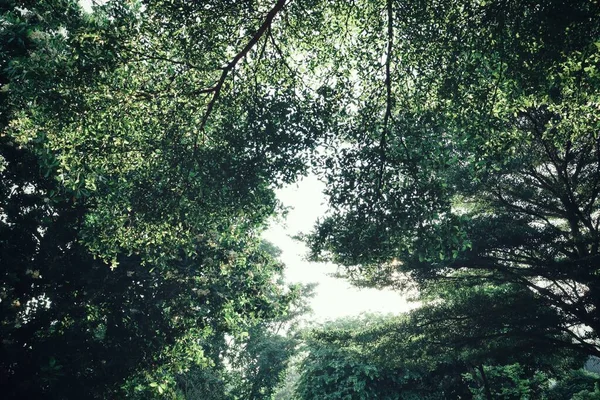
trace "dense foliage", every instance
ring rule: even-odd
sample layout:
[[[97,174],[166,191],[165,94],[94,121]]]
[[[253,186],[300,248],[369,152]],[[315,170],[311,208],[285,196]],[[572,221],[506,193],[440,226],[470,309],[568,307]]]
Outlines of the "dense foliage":
[[[347,274],[363,285],[402,287],[413,285],[432,293],[440,282],[457,281],[469,287],[479,281],[516,285],[529,293],[535,308],[558,310],[550,331],[561,330],[572,336],[565,345],[577,344],[582,352],[598,354],[598,294],[600,159],[598,125],[600,42],[598,7],[592,1],[510,1],[500,2],[446,1],[406,3],[388,1],[376,10],[354,8],[350,13],[356,29],[369,32],[369,17],[384,15],[371,40],[388,44],[381,63],[361,64],[365,75],[375,80],[352,88],[359,91],[356,113],[346,117],[336,145],[324,158],[323,175],[327,178],[330,212],[308,239],[314,258],[325,258],[347,266]],[[359,53],[362,43],[349,43],[348,55]]]
[[[270,217],[281,211],[274,190],[313,170],[327,183],[328,213],[305,239],[314,259],[335,261],[356,285],[417,290],[421,308],[397,319],[329,326],[308,336],[295,394],[301,398],[598,398],[595,377],[567,372],[590,355],[600,355],[600,137],[600,10],[595,0],[436,0],[430,1],[348,0],[159,0],[80,2],[73,0],[8,0],[0,5],[0,389],[6,398],[153,398],[272,399],[299,342],[291,327],[304,308],[305,288],[284,286],[276,252],[259,238]]]
[[[446,333],[442,335],[427,311],[415,310],[407,316],[389,317],[370,315],[328,323],[308,333],[304,350],[306,354],[300,365],[296,393],[297,399],[464,399],[537,399],[542,400],[578,398],[595,392],[594,386],[600,379],[599,375],[570,369],[582,363],[567,352],[555,351],[551,352],[532,342],[525,346],[510,339],[489,343],[484,347],[466,346],[451,342],[454,333],[451,327],[444,326]],[[519,346],[521,353],[507,349]]]
[[[126,380],[138,376],[129,386],[141,391],[160,377],[169,382],[193,365],[201,369],[210,366],[226,349],[225,345],[212,349],[227,335],[248,335],[253,341],[258,336],[267,340],[288,342],[282,337],[254,327],[261,320],[275,320],[287,310],[291,302],[298,302],[299,289],[287,290],[275,279],[282,273],[282,267],[256,237],[243,236],[238,232],[226,232],[206,243],[197,243],[195,257],[183,256],[160,267],[142,263],[138,256],[118,256],[119,267],[115,269],[92,255],[78,241],[77,233],[86,212],[85,207],[70,200],[49,201],[48,192],[57,186],[52,180],[41,178],[34,158],[26,152],[4,144],[5,170],[1,173],[4,217],[0,232],[2,243],[2,324],[0,331],[2,338],[2,391],[7,398],[102,398],[115,397]],[[290,350],[281,353],[283,366]]]
[[[250,30],[256,19],[224,1],[215,11],[190,3],[187,17],[168,3],[137,4],[111,1],[87,14],[72,1],[12,2],[2,5],[2,83],[0,235],[1,344],[0,388],[5,398],[121,398],[125,396],[191,398],[186,382],[218,387],[226,398],[268,398],[278,383],[295,342],[275,332],[274,327],[302,297],[301,287],[286,288],[281,281],[282,267],[272,250],[261,242],[260,232],[276,208],[273,188],[294,178],[306,166],[299,161],[310,147],[310,122],[299,124],[300,119],[310,119],[311,112],[298,112],[301,103],[287,104],[285,78],[271,63],[267,74],[259,60],[241,75],[255,83],[245,93],[235,92],[228,79],[227,88],[204,90],[230,52],[229,44],[213,45],[231,33],[215,30],[221,25],[237,29],[246,24]],[[222,362],[235,354],[238,383]],[[259,383],[257,359],[273,368],[273,376],[264,371]],[[202,40],[186,30],[211,34]],[[279,130],[296,128],[294,134],[282,136]],[[266,13],[262,6],[254,14],[263,18]],[[209,110],[218,98],[221,108]]]

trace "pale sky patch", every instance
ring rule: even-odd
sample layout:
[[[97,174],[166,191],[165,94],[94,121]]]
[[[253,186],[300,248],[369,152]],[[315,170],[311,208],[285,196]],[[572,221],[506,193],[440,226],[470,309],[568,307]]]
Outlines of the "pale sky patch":
[[[92,13],[94,4],[95,5],[100,5],[104,4],[109,0],[79,0],[78,2],[84,11],[88,13]]]
[[[264,238],[271,242],[282,250],[281,260],[286,264],[285,276],[287,283],[318,283],[316,294],[311,303],[316,321],[321,321],[348,316],[354,316],[364,312],[392,313],[396,314],[407,311],[415,306],[398,293],[390,290],[360,289],[354,287],[346,280],[329,276],[336,271],[336,265],[330,264],[309,262],[305,260],[308,250],[305,245],[291,238],[300,232],[307,233],[312,229],[317,218],[324,215],[326,208],[323,192],[324,186],[315,176],[309,176],[296,184],[290,185],[278,191],[277,196],[285,206],[291,207],[286,220],[282,223],[274,222],[264,234]]]

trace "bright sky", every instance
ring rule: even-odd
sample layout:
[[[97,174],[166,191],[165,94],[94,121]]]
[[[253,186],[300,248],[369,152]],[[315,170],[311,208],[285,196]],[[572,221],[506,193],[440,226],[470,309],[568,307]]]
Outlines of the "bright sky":
[[[337,270],[334,264],[315,263],[304,261],[307,250],[305,245],[290,238],[300,232],[306,233],[311,230],[317,218],[323,215],[326,209],[323,192],[324,184],[318,181],[315,176],[309,176],[297,184],[289,185],[276,193],[285,206],[292,207],[284,224],[275,222],[263,236],[282,250],[281,260],[286,264],[286,280],[290,283],[318,283],[316,294],[311,303],[314,313],[314,319],[320,322],[341,317],[357,315],[363,312],[398,313],[406,311],[413,307],[399,293],[387,290],[361,289],[353,287],[345,280],[329,276]]]
[[[91,13],[92,11],[92,0],[79,0],[79,4],[86,12]]]

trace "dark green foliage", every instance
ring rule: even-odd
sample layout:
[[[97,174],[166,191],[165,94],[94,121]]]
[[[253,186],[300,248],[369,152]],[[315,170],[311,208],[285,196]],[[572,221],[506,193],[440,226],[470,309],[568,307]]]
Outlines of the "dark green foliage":
[[[577,398],[584,398],[586,391],[590,394],[594,392],[594,386],[599,384],[600,378],[597,374],[592,373],[582,370],[574,370],[563,376],[551,385],[546,394],[548,400],[553,400]],[[573,397],[579,394],[580,397]]]
[[[461,374],[468,368],[464,362],[458,359],[444,361],[439,353],[431,354],[429,358],[425,355],[430,347],[424,347],[415,334],[411,332],[410,322],[402,318],[386,318],[371,315],[352,320],[340,320],[310,332],[306,340],[305,350],[306,355],[299,367],[300,375],[295,394],[300,399],[429,399],[471,398],[469,387]]]
[[[95,258],[76,240],[86,209],[69,200],[49,201],[47,192],[56,186],[53,180],[41,177],[34,157],[5,143],[1,150],[7,165],[2,173],[2,209],[4,217],[1,226],[1,317],[2,355],[0,365],[2,391],[7,398],[102,398],[115,397],[126,380],[143,371],[161,370],[173,374],[190,364],[200,366],[210,363],[209,347],[203,348],[199,339],[233,334],[254,321],[274,318],[286,310],[288,303],[297,296],[295,291],[285,294],[281,285],[271,282],[281,271],[281,265],[260,249],[254,238],[234,239],[230,237],[197,243],[197,256],[172,261],[166,270],[140,264],[139,257],[118,257],[119,267],[115,269]]]
[[[379,316],[371,315],[351,320],[340,320],[310,331],[306,339],[305,356],[299,367],[300,375],[295,392],[299,399],[493,399],[541,399],[565,398],[567,391],[571,394],[593,388],[592,374],[582,381],[571,378],[580,374],[570,370],[581,362],[581,358],[574,357],[566,351],[557,349],[550,350],[527,335],[519,338],[507,334],[498,339],[481,340],[477,343],[465,343],[473,338],[459,326],[470,318],[451,317],[438,326],[441,315],[434,317],[429,310],[417,309],[404,316],[383,318]],[[567,384],[573,387],[563,389]]]
[[[591,1],[561,2],[453,2],[439,1],[433,5],[423,2],[406,6],[391,1],[392,11],[382,15],[385,5],[379,4],[379,19],[385,28],[371,33],[375,39],[386,43],[383,62],[373,62],[372,83],[362,86],[356,112],[343,118],[346,129],[333,136],[338,139],[324,158],[321,171],[328,183],[329,213],[307,238],[314,259],[326,259],[345,265],[348,276],[361,285],[403,288],[414,286],[424,290],[455,280],[457,288],[472,285],[472,281],[515,285],[529,295],[532,309],[558,310],[551,319],[531,317],[541,335],[562,331],[574,336],[561,344],[589,354],[598,354],[598,288],[600,163],[599,159],[597,105],[599,92],[600,38],[598,9]],[[355,29],[369,29],[361,18],[373,11],[353,9]],[[490,320],[496,320],[494,306],[489,303]],[[517,332],[524,321],[513,321]],[[571,329],[579,325],[588,327],[584,330]]]
[[[258,238],[269,217],[279,210],[273,190],[314,168],[327,183],[330,211],[307,239],[315,259],[329,259],[346,267],[347,275],[360,285],[420,289],[421,308],[398,320],[326,328],[309,337],[297,395],[307,398],[543,398],[542,383],[557,380],[548,393],[563,390],[562,373],[599,348],[600,158],[598,105],[600,101],[600,13],[595,1],[332,1],[108,1],[86,14],[74,0],[5,1],[0,8],[0,390],[8,398],[202,397],[236,399],[270,398],[298,342],[276,330],[277,324],[290,324],[301,308],[283,317],[301,296],[301,288],[286,289],[277,279],[283,270],[272,250]],[[594,398],[598,390],[574,379],[559,396]]]
[[[361,329],[368,323],[375,323],[365,316],[362,320],[344,320],[326,325],[323,329],[311,332],[306,340],[306,346],[304,350],[307,354],[300,365],[300,377],[296,390],[296,395],[300,399],[407,399],[416,398],[417,392],[412,387],[421,378],[418,374],[399,368],[385,368],[369,355],[369,344],[364,348],[364,343],[356,343],[354,336],[361,333]],[[371,345],[375,345],[375,341],[371,341]]]
[[[269,366],[282,371],[293,345],[269,331],[268,324],[284,315],[300,295],[300,288],[286,288],[281,281],[282,266],[259,238],[260,231],[275,209],[274,186],[290,181],[305,168],[302,161],[312,145],[310,124],[298,122],[310,112],[300,112],[284,84],[269,95],[271,84],[262,81],[255,89],[241,94],[227,84],[218,97],[214,92],[199,94],[217,72],[229,49],[217,27],[239,20],[226,8],[219,8],[215,15],[204,15],[205,9],[186,4],[191,19],[180,25],[182,14],[163,3],[108,2],[86,15],[74,1],[8,2],[2,9],[1,31],[0,210],[0,387],[5,398],[101,398],[182,396],[180,377],[195,369],[200,381],[216,393],[227,384],[220,364],[226,337],[236,337],[264,325],[264,333],[252,333],[251,339],[273,344],[273,351],[259,346],[251,353],[271,360]],[[209,54],[188,47],[203,30],[224,45]],[[268,393],[278,384],[278,372],[256,385],[258,391]],[[182,29],[195,30],[196,34],[183,34],[181,44],[164,40]],[[219,106],[199,117],[211,98],[219,98]],[[252,370],[252,359],[239,361],[239,370]],[[265,73],[251,68],[256,84]],[[294,135],[285,135],[280,124],[293,128]],[[239,348],[239,357],[247,357],[245,348]],[[182,68],[183,63],[196,64],[195,68]],[[262,6],[254,15],[264,18]],[[257,22],[248,18],[248,29]]]

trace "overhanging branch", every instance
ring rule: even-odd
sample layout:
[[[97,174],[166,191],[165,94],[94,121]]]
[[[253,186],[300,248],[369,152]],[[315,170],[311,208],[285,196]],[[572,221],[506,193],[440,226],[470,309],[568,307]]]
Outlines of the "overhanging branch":
[[[239,61],[246,56],[249,51],[258,43],[261,38],[270,27],[275,16],[282,10],[286,3],[286,0],[278,0],[274,7],[268,13],[263,23],[255,33],[243,49],[223,68],[219,79],[215,85],[211,89],[212,95],[199,127],[200,131],[204,131],[208,120],[219,97],[223,86],[229,74],[236,66]]]

